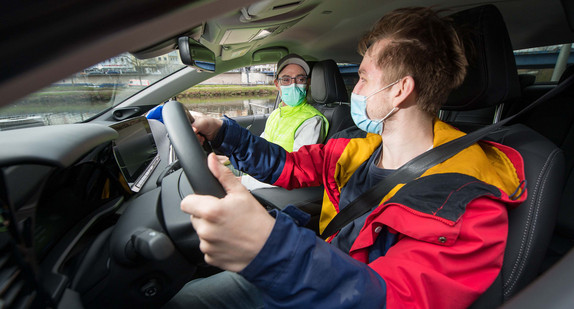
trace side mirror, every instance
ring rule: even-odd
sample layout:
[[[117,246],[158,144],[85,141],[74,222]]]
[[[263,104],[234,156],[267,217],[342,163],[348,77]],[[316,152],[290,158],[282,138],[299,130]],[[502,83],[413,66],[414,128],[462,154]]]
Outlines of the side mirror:
[[[186,36],[178,37],[178,44],[181,61],[186,65],[194,67],[202,71],[215,72],[215,56],[214,52],[192,39]]]

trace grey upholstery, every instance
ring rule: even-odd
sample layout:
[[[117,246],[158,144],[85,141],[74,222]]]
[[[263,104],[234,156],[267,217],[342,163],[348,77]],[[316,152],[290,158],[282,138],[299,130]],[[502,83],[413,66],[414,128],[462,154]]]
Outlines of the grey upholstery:
[[[490,135],[488,139],[513,147],[523,155],[528,192],[528,198],[522,205],[509,211],[509,232],[502,270],[497,279],[487,292],[482,295],[472,307],[477,308],[494,308],[510,298],[537,276],[554,227],[559,197],[564,183],[563,171],[564,167],[564,160],[561,150],[546,138],[524,125],[517,124],[505,127]],[[472,58],[468,75],[463,85],[453,92],[445,108],[452,111],[471,111],[485,109],[516,98],[520,95],[520,87],[512,49],[501,14],[495,6],[487,5],[455,13],[453,17],[458,24],[469,29],[476,56]]]
[[[312,68],[311,81],[311,95],[316,104],[315,106],[329,121],[330,126],[326,137],[326,141],[335,133],[354,125],[353,121],[350,114],[350,106],[347,91],[342,76],[336,63],[332,60],[324,60],[316,63]]]
[[[560,148],[564,153],[566,158],[565,171],[567,181],[561,195],[556,226],[544,266],[546,268],[551,266],[558,260],[574,247],[574,103],[574,87],[570,86],[556,96],[548,100],[543,104],[536,107],[525,114],[520,116],[517,122],[522,123],[546,137]],[[558,84],[562,84],[567,78],[574,74],[574,66],[569,66],[564,72]]]
[[[514,56],[512,52],[502,52],[507,49],[512,51],[510,40],[506,31],[499,31],[507,28],[501,16],[496,7],[484,6],[476,9],[459,12],[453,16],[455,23],[462,25],[461,30],[470,40],[471,44],[466,44],[468,49],[471,50],[469,60],[470,66],[464,84],[451,94],[447,102],[443,107],[441,113],[441,119],[450,123],[464,130],[471,130],[477,127],[493,123],[495,118],[497,108],[503,108],[502,104],[512,104],[520,95],[520,83],[517,72]]]

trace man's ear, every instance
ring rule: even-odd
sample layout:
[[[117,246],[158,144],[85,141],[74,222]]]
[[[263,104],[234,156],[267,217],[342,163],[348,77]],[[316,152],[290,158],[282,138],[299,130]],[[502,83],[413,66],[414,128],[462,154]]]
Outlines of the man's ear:
[[[415,97],[415,82],[412,76],[406,76],[401,78],[397,84],[393,86],[393,96],[394,102],[393,107],[405,107],[404,104],[408,104],[407,101],[413,101],[410,99]]]
[[[279,84],[278,79],[274,79],[274,83],[277,90],[281,91]]]

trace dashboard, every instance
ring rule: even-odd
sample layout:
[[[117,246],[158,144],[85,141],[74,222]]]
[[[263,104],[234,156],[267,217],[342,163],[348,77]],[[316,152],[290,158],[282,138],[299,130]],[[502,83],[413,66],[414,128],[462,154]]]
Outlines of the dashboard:
[[[17,276],[26,283],[13,280],[15,288],[23,285],[42,286],[51,300],[72,300],[68,307],[91,308],[159,307],[169,299],[188,281],[214,270],[204,263],[197,236],[187,215],[179,207],[181,199],[194,192],[184,172],[177,166],[165,126],[159,121],[139,117],[116,123],[87,123],[31,128],[0,132],[3,150],[0,154],[0,202],[8,211],[0,219],[19,243],[11,249],[2,248],[2,237],[8,235],[0,233],[0,257],[8,262],[0,265],[0,273],[7,267],[16,274],[35,273],[37,280],[21,275]],[[299,189],[296,193],[279,188],[263,189],[251,192],[262,204],[270,209],[290,204],[303,208],[313,206],[309,212],[317,217],[323,190],[318,187]]]
[[[2,132],[3,150],[0,156],[0,165],[5,166],[2,170],[7,196],[12,208],[16,211],[33,207],[36,211],[33,222],[33,241],[37,259],[42,260],[53,247],[70,229],[84,218],[88,217],[110,201],[127,198],[142,189],[161,160],[149,123],[145,117],[139,117],[109,126],[93,124],[79,124],[60,126],[33,128]]]
[[[121,274],[113,274],[114,254],[109,248],[113,231],[130,204],[139,210],[150,209],[148,216],[157,220],[156,208],[160,201],[161,181],[171,159],[169,141],[163,123],[138,117],[125,121],[112,124],[87,123],[31,128],[0,132],[2,147],[0,154],[0,203],[9,210],[0,219],[5,226],[13,222],[18,222],[11,230],[13,238],[21,240],[20,248],[24,248],[25,260],[36,261],[39,266],[37,277],[52,299],[60,299],[62,295],[72,290],[83,295],[83,304],[92,302],[90,294],[99,295],[98,285],[111,276],[120,276],[139,283],[138,279]],[[6,265],[14,269],[24,267],[11,252],[1,252],[16,265]],[[114,299],[112,292],[110,300],[117,304],[122,304],[122,300]],[[162,231],[161,224],[153,223],[156,229]],[[93,301],[95,307],[101,306],[101,301]],[[131,232],[127,236],[126,242],[130,241]],[[141,221],[141,214],[134,214]],[[177,279],[172,282],[182,284]],[[142,290],[137,285],[134,290]],[[180,262],[173,265],[186,265]],[[22,280],[30,279],[22,276]]]

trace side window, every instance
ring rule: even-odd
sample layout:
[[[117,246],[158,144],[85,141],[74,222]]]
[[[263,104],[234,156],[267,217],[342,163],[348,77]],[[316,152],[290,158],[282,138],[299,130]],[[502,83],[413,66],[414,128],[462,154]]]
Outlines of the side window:
[[[359,65],[357,64],[338,64],[339,68],[340,71],[343,78],[348,95],[348,96],[350,100],[351,94],[352,92],[359,79],[358,72]]]
[[[539,84],[546,83],[556,83],[559,79],[567,66],[574,64],[574,55],[571,54],[572,44],[563,44],[518,50],[514,51],[518,72],[522,80],[529,83],[535,83]]]
[[[232,117],[267,114],[273,110],[277,93],[273,80],[275,65],[260,65],[236,69],[220,74],[188,89],[178,94],[176,98],[190,109],[197,111],[216,117],[221,117],[225,115]]]

